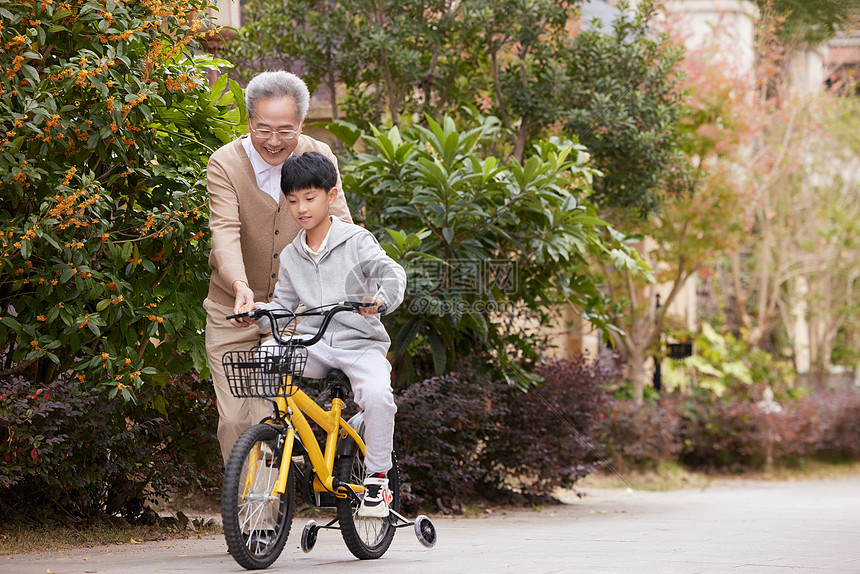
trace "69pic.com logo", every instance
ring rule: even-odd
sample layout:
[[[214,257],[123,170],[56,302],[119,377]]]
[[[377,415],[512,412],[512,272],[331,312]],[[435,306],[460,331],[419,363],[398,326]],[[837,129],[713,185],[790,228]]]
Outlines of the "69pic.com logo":
[[[460,315],[468,313],[487,314],[494,314],[500,312],[513,312],[514,306],[512,302],[499,302],[491,300],[483,301],[465,301],[461,299],[441,299],[424,295],[411,298],[408,307],[410,313],[418,315],[434,315],[438,316],[449,315]]]
[[[518,277],[516,261],[504,260],[452,259],[444,263],[428,260],[413,261],[407,269],[408,280],[407,287],[410,297],[408,308],[411,313],[422,315],[442,315],[471,313],[488,314],[508,311],[511,304],[504,301],[497,301],[486,297],[491,293],[509,294],[516,292]]]

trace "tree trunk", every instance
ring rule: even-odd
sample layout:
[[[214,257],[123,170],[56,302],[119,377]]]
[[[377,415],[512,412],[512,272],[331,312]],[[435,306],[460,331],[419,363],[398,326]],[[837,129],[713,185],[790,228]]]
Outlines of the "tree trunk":
[[[648,382],[647,372],[645,368],[645,363],[646,359],[644,349],[637,345],[629,348],[627,360],[627,377],[633,386],[635,404],[640,405],[644,404],[644,389]]]
[[[331,117],[333,122],[338,119],[338,110],[337,87],[336,76],[334,67],[333,65],[327,77],[327,82],[330,94]],[[330,62],[332,58],[331,53],[329,53]]]
[[[386,100],[393,126],[399,127],[399,107],[396,90],[391,72],[390,64],[387,52],[383,49],[380,53],[380,65],[383,72],[386,94]],[[384,7],[381,0],[376,0],[377,20],[377,24],[382,30],[385,19],[385,14]]]

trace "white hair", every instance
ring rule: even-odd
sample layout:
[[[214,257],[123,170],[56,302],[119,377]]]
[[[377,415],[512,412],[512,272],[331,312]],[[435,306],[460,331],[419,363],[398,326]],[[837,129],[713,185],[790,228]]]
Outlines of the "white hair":
[[[284,71],[267,71],[259,74],[250,81],[245,90],[245,98],[247,113],[249,120],[254,114],[257,100],[290,96],[296,104],[299,122],[303,121],[308,111],[310,98],[309,90],[303,80],[294,74]]]

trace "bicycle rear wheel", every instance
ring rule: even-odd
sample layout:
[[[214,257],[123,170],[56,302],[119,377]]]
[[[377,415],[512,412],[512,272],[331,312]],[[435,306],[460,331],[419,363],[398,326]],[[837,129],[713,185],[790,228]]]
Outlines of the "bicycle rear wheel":
[[[232,449],[225,471],[222,493],[222,506],[221,510],[224,534],[229,551],[238,564],[247,569],[261,569],[269,567],[280,555],[289,533],[295,507],[295,472],[291,467],[285,493],[272,500],[271,494],[278,477],[283,450],[283,437],[276,427],[265,424],[259,424],[251,427],[242,434]]]
[[[337,498],[336,502],[338,519],[342,536],[350,552],[359,559],[375,559],[381,557],[388,549],[396,531],[390,518],[368,518],[357,516],[359,502],[352,497]],[[363,454],[357,448],[355,453],[338,457],[335,463],[335,475],[340,481],[356,484],[362,484],[366,475],[366,468]],[[396,458],[392,451],[392,467],[388,472],[389,487],[393,497],[389,508],[399,512],[400,500],[400,480],[399,469]]]

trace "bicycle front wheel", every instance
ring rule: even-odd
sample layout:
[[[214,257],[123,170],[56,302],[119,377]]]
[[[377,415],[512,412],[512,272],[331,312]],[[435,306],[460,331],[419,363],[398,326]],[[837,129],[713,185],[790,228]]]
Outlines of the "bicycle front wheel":
[[[336,499],[338,518],[343,539],[351,553],[359,559],[375,559],[381,557],[389,548],[395,533],[391,518],[368,518],[358,516],[359,502],[352,497]],[[366,468],[363,454],[357,448],[355,454],[340,456],[335,463],[335,476],[341,481],[356,484],[362,484],[366,475]],[[387,474],[393,498],[390,504],[392,510],[399,511],[400,503],[400,476],[396,457],[392,451],[392,467]]]
[[[238,564],[247,569],[261,569],[269,567],[280,555],[289,533],[295,507],[295,472],[291,467],[285,492],[273,498],[273,490],[278,478],[284,445],[284,437],[275,427],[265,424],[259,424],[251,427],[242,434],[232,449],[225,471],[222,493],[222,506],[221,510],[224,534],[229,551]]]

